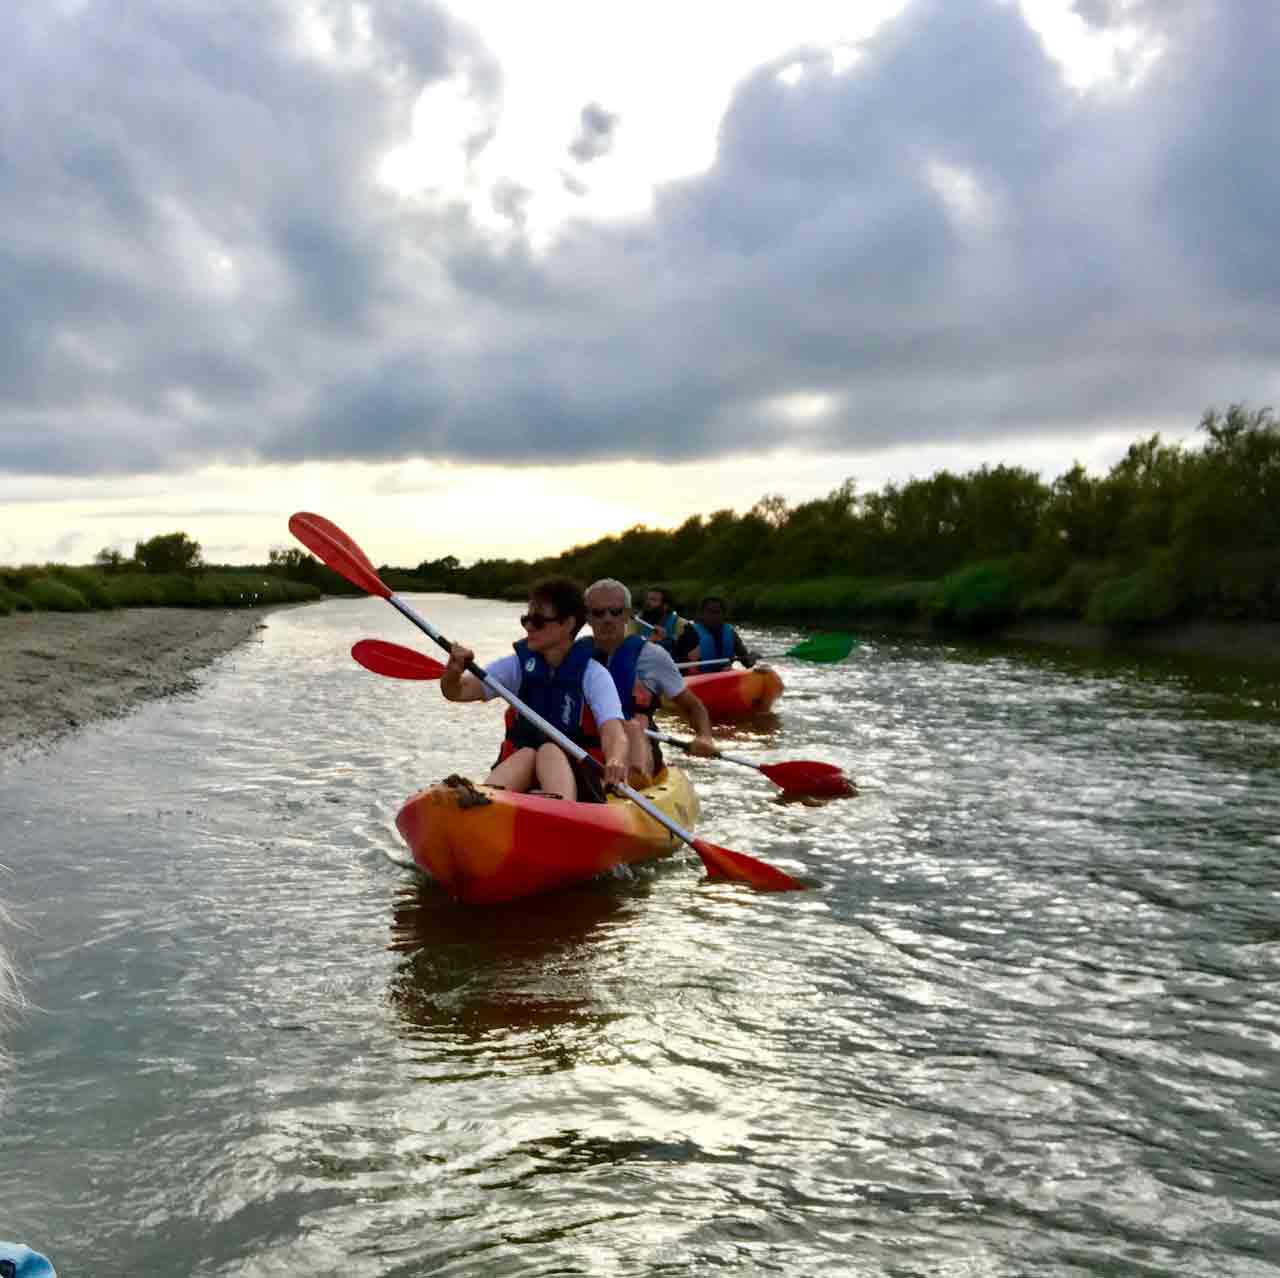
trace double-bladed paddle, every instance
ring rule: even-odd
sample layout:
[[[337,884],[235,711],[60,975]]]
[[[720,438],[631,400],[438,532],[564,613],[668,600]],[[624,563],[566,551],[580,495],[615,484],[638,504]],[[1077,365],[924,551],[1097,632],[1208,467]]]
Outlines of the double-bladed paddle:
[[[805,760],[763,764],[724,752],[717,752],[714,758],[752,768],[760,772],[789,794],[829,798],[853,795],[854,787],[842,770],[831,764]],[[352,655],[358,663],[375,673],[395,678],[414,680],[431,680],[440,678],[445,668],[443,664],[403,645],[375,639],[362,639],[352,647]],[[691,751],[688,741],[653,730],[645,730],[651,738]]]
[[[301,511],[289,518],[289,531],[318,558],[364,592],[385,599],[404,616],[448,652],[455,645],[384,583],[363,550],[340,528],[321,515]],[[709,878],[742,881],[760,890],[784,891],[802,889],[804,883],[754,857],[713,844],[688,832],[631,787],[623,783],[613,787],[700,855]],[[593,756],[522,702],[520,698],[471,660],[465,668],[573,757],[581,761]]]
[[[853,635],[846,633],[826,633],[812,636],[788,649],[784,656],[811,662],[829,664],[844,660],[858,642]]]
[[[351,655],[359,664],[376,673],[396,678],[410,680],[436,680],[442,677],[446,668],[443,664],[412,649],[394,643],[373,639],[362,639],[352,646]]]
[[[834,664],[846,658],[858,641],[853,635],[845,633],[832,633],[812,636],[787,650],[782,656],[815,663]],[[697,667],[728,665],[736,658],[730,657],[719,657],[693,662],[678,663],[679,670]]]

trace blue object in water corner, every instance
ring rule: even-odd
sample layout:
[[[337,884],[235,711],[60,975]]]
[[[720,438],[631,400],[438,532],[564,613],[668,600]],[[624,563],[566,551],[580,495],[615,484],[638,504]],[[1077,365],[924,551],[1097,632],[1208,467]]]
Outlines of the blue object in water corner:
[[[55,1270],[49,1260],[44,1256],[25,1245],[0,1241],[0,1278],[56,1278]]]

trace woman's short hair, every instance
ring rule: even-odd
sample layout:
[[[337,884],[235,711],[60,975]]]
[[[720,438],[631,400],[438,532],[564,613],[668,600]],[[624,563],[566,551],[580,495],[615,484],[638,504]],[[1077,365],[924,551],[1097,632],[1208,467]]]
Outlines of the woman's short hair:
[[[580,584],[567,576],[541,578],[530,587],[529,596],[530,602],[539,602],[550,605],[558,619],[574,618],[574,633],[585,623],[586,611],[585,599]]]

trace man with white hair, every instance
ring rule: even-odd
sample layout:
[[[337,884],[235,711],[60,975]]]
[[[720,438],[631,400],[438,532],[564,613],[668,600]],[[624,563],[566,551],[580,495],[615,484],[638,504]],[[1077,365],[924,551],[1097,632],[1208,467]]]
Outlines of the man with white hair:
[[[645,733],[663,697],[669,699],[695,733],[689,753],[712,758],[717,752],[711,736],[711,725],[705,706],[686,685],[670,654],[659,645],[626,633],[631,614],[631,591],[617,579],[607,578],[594,582],[585,592],[588,620],[595,642],[594,658],[608,669],[616,685],[623,711],[628,744],[631,784],[638,788],[646,784],[662,767],[661,750]]]

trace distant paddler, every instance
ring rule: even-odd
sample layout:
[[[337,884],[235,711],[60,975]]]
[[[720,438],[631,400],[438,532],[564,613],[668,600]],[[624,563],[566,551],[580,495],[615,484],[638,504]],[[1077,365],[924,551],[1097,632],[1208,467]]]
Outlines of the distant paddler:
[[[665,587],[655,586],[646,590],[644,606],[638,617],[631,623],[630,632],[639,634],[651,642],[659,645],[670,654],[674,653],[677,640],[689,623],[677,614],[671,593]]]
[[[526,636],[514,644],[514,655],[501,658],[485,668],[487,674],[517,695],[519,699],[584,749],[593,741],[603,749],[603,778],[595,767],[576,762],[523,716],[508,714],[506,733],[499,756],[485,783],[522,793],[535,788],[571,800],[603,801],[603,785],[625,783],[627,776],[628,744],[621,704],[610,672],[594,659],[595,642],[591,637],[576,638],[587,613],[581,587],[566,577],[541,580],[531,588],[528,609],[520,619]],[[450,702],[488,700],[498,694],[465,668],[475,653],[455,643],[440,681],[443,696]]]
[[[747,649],[736,629],[725,620],[726,607],[723,597],[711,593],[702,599],[697,620],[686,626],[677,642],[674,656],[677,663],[698,673],[713,673],[729,670],[734,660],[749,669],[757,665],[758,656]]]
[[[711,737],[711,723],[705,706],[689,688],[669,653],[661,645],[627,632],[631,614],[631,591],[621,582],[608,577],[592,584],[585,593],[588,620],[594,635],[595,659],[606,667],[612,677],[625,716],[631,786],[643,790],[662,767],[660,747],[645,731],[654,729],[653,716],[664,696],[696,733],[687,748],[689,753],[712,758],[718,753]]]

